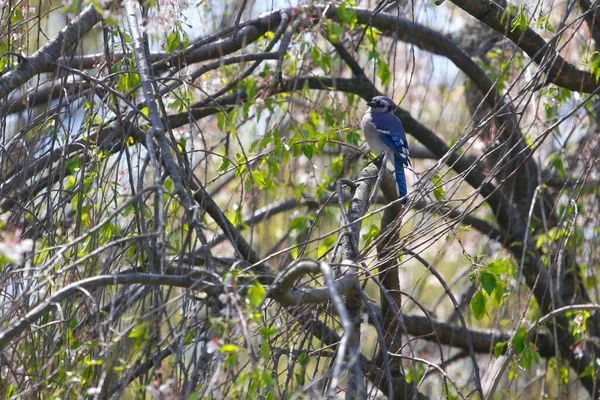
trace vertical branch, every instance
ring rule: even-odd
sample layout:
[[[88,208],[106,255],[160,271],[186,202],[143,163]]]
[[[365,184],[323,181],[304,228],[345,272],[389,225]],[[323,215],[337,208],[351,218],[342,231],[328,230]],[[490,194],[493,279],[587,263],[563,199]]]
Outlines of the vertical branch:
[[[374,183],[377,176],[377,169],[375,165],[371,164],[363,169],[357,180],[358,181],[347,213],[344,217],[344,222],[349,226],[349,230],[342,235],[341,242],[341,252],[342,262],[347,261],[354,261],[359,257],[358,248],[360,225],[359,219],[363,217],[367,210],[369,197]],[[361,305],[360,287],[355,287],[348,292],[346,296],[345,303],[352,326],[352,331],[349,337],[349,349],[351,355],[358,355],[359,350],[361,318],[360,319]],[[362,374],[360,368],[353,368],[354,375],[354,379],[349,379],[346,394],[347,399],[361,398],[365,397]],[[345,268],[345,273],[357,275],[357,268],[351,264]],[[356,360],[356,357],[351,357]]]
[[[153,229],[155,233],[159,233],[161,237],[153,237],[150,246],[150,250],[147,255],[150,267],[153,272],[159,272],[159,266],[162,258],[163,246],[162,233],[165,227],[166,212],[162,206],[163,197],[163,191],[160,168],[153,136],[157,131],[164,132],[164,127],[156,103],[156,98],[153,88],[149,68],[145,54],[144,40],[138,25],[137,18],[138,11],[133,2],[125,2],[125,7],[129,29],[134,47],[136,58],[136,62],[142,88],[145,103],[149,111],[149,117],[154,127],[145,132],[145,145],[150,161],[154,184],[156,188],[154,209],[155,207],[155,219]]]
[[[397,253],[397,247],[393,245],[398,242],[401,225],[400,215],[402,210],[402,205],[397,201],[392,205],[384,210],[380,228],[381,236],[377,245],[377,254],[379,262],[379,272],[382,284],[385,288],[385,292],[380,291],[380,299],[382,315],[382,325],[385,342],[389,352],[399,354],[402,348],[402,344],[399,321],[394,310],[401,310],[400,282],[398,270]],[[390,174],[386,173],[381,185],[382,191],[388,203],[398,200],[394,181]],[[390,368],[393,376],[399,376],[401,369],[401,359],[395,356],[390,363]],[[385,164],[380,167],[385,169]],[[396,303],[391,305],[390,301]]]

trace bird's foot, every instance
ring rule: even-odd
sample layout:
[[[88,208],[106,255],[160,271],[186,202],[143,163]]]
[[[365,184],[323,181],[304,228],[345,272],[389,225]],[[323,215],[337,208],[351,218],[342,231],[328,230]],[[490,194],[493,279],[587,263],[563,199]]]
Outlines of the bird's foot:
[[[385,157],[385,153],[382,153],[372,160],[370,162],[377,166],[379,170],[381,168]]]

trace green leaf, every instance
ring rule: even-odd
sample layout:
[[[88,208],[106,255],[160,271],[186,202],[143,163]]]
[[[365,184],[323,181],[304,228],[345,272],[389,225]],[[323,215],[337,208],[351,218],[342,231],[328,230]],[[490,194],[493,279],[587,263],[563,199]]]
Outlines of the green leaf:
[[[168,192],[172,192],[174,188],[174,184],[173,180],[169,177],[167,179],[166,177],[164,184],[163,184],[166,191]]]
[[[6,397],[7,398],[12,398],[13,396],[17,394],[17,387],[13,385],[10,385],[5,393]]]
[[[171,53],[176,50],[177,50],[180,44],[180,39],[181,41],[180,35],[178,31],[173,31],[168,37],[165,49],[167,53]]]
[[[13,11],[12,9],[11,21],[13,25],[16,25],[21,19],[23,15],[21,7],[12,7]]]
[[[295,157],[299,156],[300,155],[300,151],[303,150],[303,146],[298,146],[294,145],[293,147],[292,145],[292,156]]]
[[[267,340],[263,338],[261,341],[260,347],[261,353],[262,356],[265,361],[268,361],[271,355],[271,347],[268,341],[269,340]]]
[[[569,368],[563,364],[562,363],[559,369],[559,374],[561,383],[566,384],[568,384],[570,380],[569,379]]]
[[[387,85],[390,81],[391,73],[390,69],[388,65],[382,58],[378,57],[377,62],[377,69],[378,67],[377,75],[379,78],[383,86]]]
[[[440,174],[435,174],[432,179],[432,182],[434,186],[433,193],[437,201],[440,201],[445,199],[445,193],[440,176],[438,175]]]
[[[138,74],[139,73],[132,73],[128,74],[129,76],[129,81],[130,89],[132,90],[140,86],[140,78]],[[145,114],[147,117],[147,110]],[[142,107],[142,112],[144,111]],[[148,107],[143,107],[146,108]]]
[[[246,225],[243,218],[241,205],[235,204],[232,208],[234,209],[231,211],[227,212],[227,215],[233,224],[238,227]],[[246,180],[247,183],[250,180]]]
[[[306,144],[302,145],[302,150],[304,154],[307,158],[312,159],[315,151],[315,149],[314,145],[310,144]]]
[[[370,49],[372,49],[376,44],[378,40],[378,38],[381,33],[382,32],[376,29],[377,28],[367,27],[365,30],[365,36],[369,39],[370,45]]]
[[[68,175],[65,179],[65,189],[68,190],[72,188],[76,184],[76,180],[74,176],[72,175]]]
[[[555,33],[555,29],[552,26],[550,22],[550,14],[546,15],[544,15],[540,13],[540,17],[538,19],[536,24],[537,28],[547,30],[548,32]]]
[[[408,368],[408,370],[406,374],[406,382],[410,384],[412,384],[414,380],[414,372],[413,368]]]
[[[478,291],[471,300],[470,304],[470,308],[472,313],[476,320],[481,320],[486,312],[485,295],[480,291]]]
[[[308,217],[304,215],[303,215],[293,218],[289,225],[289,228],[288,228],[290,232],[294,230],[300,230],[306,227],[308,221]]]
[[[525,8],[523,5],[519,8],[519,12],[516,17],[516,18],[513,19],[511,26],[511,31],[518,29],[521,31],[525,31],[528,25],[529,21],[526,15],[525,14]]]
[[[294,193],[296,201],[298,201],[299,202],[302,197],[304,189],[306,185],[306,184],[302,183],[304,184],[299,184],[294,187]]]
[[[260,282],[256,281],[252,285],[248,290],[247,297],[252,307],[258,307],[260,304],[266,293],[264,286]]]
[[[265,178],[263,174],[259,171],[255,170],[251,172],[251,173],[253,181],[260,187],[263,188],[265,187]]]
[[[72,175],[76,173],[80,170],[80,163],[78,158],[70,158],[66,163],[65,167],[66,171],[65,171],[67,175]]]
[[[313,46],[311,50],[311,57],[312,61],[316,64],[318,64],[320,60],[320,54],[319,50],[317,46]]]
[[[277,332],[277,328],[273,327],[263,327],[259,329],[260,334],[265,337],[268,338],[275,334]]]
[[[220,353],[234,353],[238,351],[240,349],[234,344],[224,344],[219,350]]]
[[[481,282],[483,289],[489,294],[487,295],[491,295],[496,286],[496,277],[492,274],[488,272],[482,272],[481,277]]]
[[[69,321],[68,326],[69,329],[75,329],[77,326],[78,322],[76,318],[74,318]]]
[[[593,364],[587,366],[586,367],[582,373],[578,376],[579,378],[586,377],[592,377],[594,380],[596,374],[595,369]]]
[[[345,0],[339,4],[338,9],[338,15],[340,19],[343,23],[348,24],[350,29],[354,29],[357,19],[356,13],[354,9]]]
[[[541,356],[539,352],[533,349],[530,351],[532,351],[533,357],[537,364],[538,362],[538,365],[541,361]]]
[[[531,366],[533,358],[532,352],[530,348],[528,346],[523,353],[520,359],[520,364],[527,372],[531,372]]]
[[[527,340],[527,330],[525,327],[521,326],[517,331],[513,339],[513,344],[515,348],[516,353],[519,354],[523,353],[524,350],[526,346]]]
[[[299,385],[303,386],[305,381],[304,378],[304,374],[296,373],[295,372],[295,377]]]
[[[494,357],[497,358],[505,352],[506,348],[507,347],[506,342],[499,342],[495,344],[493,351]]]
[[[224,112],[221,112],[217,113],[217,126],[222,132],[224,129],[226,120],[226,116]]]
[[[315,126],[319,126],[322,118],[320,113],[315,110],[312,110],[310,113],[310,117],[311,121]]]
[[[146,333],[148,328],[146,324],[136,324],[138,325],[134,326],[128,336],[131,339],[139,339],[143,338]]]
[[[337,239],[333,236],[327,236],[319,246],[318,250],[317,251],[317,258],[319,258],[323,256],[329,252],[332,248],[332,246],[336,243]]]
[[[329,139],[328,135],[323,134],[323,135],[320,136],[317,142],[317,149],[318,149],[320,154],[322,154],[322,151]]]
[[[333,43],[341,43],[341,38],[343,34],[343,27],[339,24],[330,20],[325,20],[328,26],[328,36],[329,40]],[[321,58],[321,67],[325,66],[328,67],[330,66],[330,61],[328,56],[322,53]]]
[[[303,367],[307,367],[305,366],[307,365],[309,360],[310,360],[310,356],[306,353],[301,353],[298,358],[300,363]]]
[[[497,260],[493,261],[487,265],[488,269],[495,275],[498,276],[502,274],[503,273],[508,273],[510,272],[510,268],[512,264],[510,259],[505,259],[507,260]]]
[[[557,170],[558,171],[561,178],[565,178],[566,174],[566,170],[563,163],[562,158],[559,154],[553,154],[550,158],[550,164],[554,164],[553,165]],[[595,79],[598,80],[598,78]],[[600,75],[600,70],[599,73]]]
[[[495,288],[494,297],[495,302],[499,305],[502,303],[503,296],[506,291],[506,287],[505,283],[500,280],[498,280],[497,279]]]
[[[590,67],[590,71],[592,75],[594,75],[597,83],[600,79],[600,53],[598,52],[594,52],[593,55],[594,57]]]
[[[180,137],[177,143],[177,148],[179,152],[184,153],[186,152],[186,148],[187,142],[186,138]]]
[[[379,235],[380,231],[379,227],[373,224],[371,224],[368,229],[366,233],[362,236],[362,238],[365,244],[365,246],[369,244],[372,240],[376,239]]]
[[[217,171],[226,171],[228,168],[230,164],[230,162],[228,158],[224,157],[223,156],[221,164],[218,168]]]

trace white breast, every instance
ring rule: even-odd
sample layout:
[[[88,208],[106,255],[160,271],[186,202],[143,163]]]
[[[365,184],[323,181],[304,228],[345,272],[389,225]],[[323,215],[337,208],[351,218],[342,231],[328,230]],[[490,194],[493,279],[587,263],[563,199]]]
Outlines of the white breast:
[[[372,152],[378,155],[382,154],[386,151],[391,152],[380,138],[380,135],[375,127],[372,123],[371,114],[369,110],[364,116],[361,123],[363,130],[365,138]],[[392,159],[389,156],[388,159]]]

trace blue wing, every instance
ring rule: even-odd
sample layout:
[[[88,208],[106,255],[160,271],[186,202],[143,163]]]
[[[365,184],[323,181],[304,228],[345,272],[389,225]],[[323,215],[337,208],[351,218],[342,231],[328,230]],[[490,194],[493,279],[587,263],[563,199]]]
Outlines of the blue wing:
[[[395,154],[394,155],[395,178],[399,197],[402,204],[406,204],[408,200],[406,196],[407,196],[407,187],[404,169],[405,161]]]
[[[395,178],[399,197],[404,205],[407,201],[407,185],[405,176],[404,167],[410,165],[410,154],[405,132],[401,122],[396,116],[390,113],[377,113],[372,115],[372,123],[377,129],[379,138],[387,148],[393,152],[395,173]]]
[[[373,119],[374,125],[376,126],[382,140],[388,148],[392,149],[394,153],[399,156],[402,161],[403,165],[407,166],[411,164],[409,159],[410,154],[405,132],[401,122],[396,116],[390,113],[386,113],[384,114],[374,114]]]
[[[399,135],[393,133],[391,132],[380,129],[378,130],[381,134],[382,141],[386,144],[386,146],[394,150],[394,154],[399,157],[403,164],[406,166],[410,165],[410,153],[407,142],[404,135],[404,139]]]

